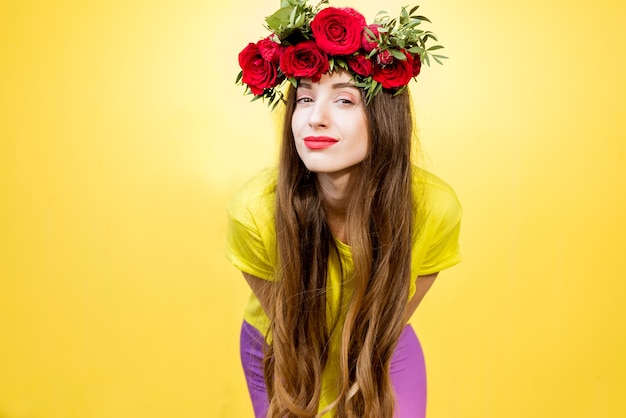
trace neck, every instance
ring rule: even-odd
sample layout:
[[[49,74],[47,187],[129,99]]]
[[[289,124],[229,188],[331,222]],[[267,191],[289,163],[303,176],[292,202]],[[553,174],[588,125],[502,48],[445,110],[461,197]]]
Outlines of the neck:
[[[345,213],[349,200],[351,191],[350,186],[350,177],[349,173],[337,174],[318,173],[316,176],[318,181],[319,189],[323,199],[325,208],[332,212]]]
[[[343,242],[347,242],[347,234],[345,228],[346,215],[351,193],[350,180],[350,173],[336,174],[318,173],[316,176],[324,204],[326,214],[329,225],[334,235]]]

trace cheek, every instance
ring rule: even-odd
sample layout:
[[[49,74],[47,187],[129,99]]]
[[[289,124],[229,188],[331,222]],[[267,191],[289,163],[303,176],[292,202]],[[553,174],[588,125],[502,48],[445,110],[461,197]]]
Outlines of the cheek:
[[[292,125],[293,143],[292,145],[296,152],[300,160],[303,160],[303,156],[306,151],[306,147],[304,146],[303,142],[298,140],[298,130],[297,126]]]
[[[364,119],[361,124],[360,137],[365,139],[364,140],[362,144],[364,154],[364,158],[366,157],[370,150],[371,146],[369,138],[369,134],[367,126],[367,121],[368,120]]]
[[[302,128],[302,120],[303,118],[301,112],[300,112],[296,109],[295,108],[293,115],[292,113],[291,122],[291,129],[294,136],[295,137],[297,136],[298,132],[300,132]]]
[[[369,148],[367,141],[365,141],[361,146],[359,151],[359,162],[362,162],[368,156]]]
[[[301,147],[304,147],[296,141],[295,144],[295,149],[298,156],[301,161],[303,161],[303,157],[305,150]]]
[[[300,150],[298,146],[298,142],[297,138],[298,138],[300,130],[299,125],[296,118],[292,118],[291,127],[291,131],[293,139],[295,146],[298,151],[300,154]]]

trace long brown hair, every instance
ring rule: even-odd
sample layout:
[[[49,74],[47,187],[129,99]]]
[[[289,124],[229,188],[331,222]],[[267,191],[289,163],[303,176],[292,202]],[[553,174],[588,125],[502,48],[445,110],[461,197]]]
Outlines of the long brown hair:
[[[345,313],[344,325],[338,325],[335,317],[327,319],[326,306],[327,268],[329,257],[338,256],[338,251],[325,215],[323,199],[317,188],[314,174],[309,173],[297,154],[291,129],[291,119],[295,106],[295,89],[291,87],[288,95],[279,161],[276,213],[277,248],[279,263],[276,270],[275,293],[269,315],[271,319],[270,342],[265,358],[265,376],[270,402],[268,417],[316,417],[321,396],[322,372],[327,363],[329,339],[336,325],[341,334],[339,394],[333,405],[336,417],[392,417],[395,399],[389,376],[390,360],[401,332],[409,293],[413,206],[411,160],[412,119],[408,90],[395,96],[386,92],[378,93],[365,107],[370,142],[367,156],[360,166],[359,176],[353,176],[352,193],[346,216],[346,230],[354,265],[354,274],[341,280],[352,280],[353,289],[346,306],[341,307]]]

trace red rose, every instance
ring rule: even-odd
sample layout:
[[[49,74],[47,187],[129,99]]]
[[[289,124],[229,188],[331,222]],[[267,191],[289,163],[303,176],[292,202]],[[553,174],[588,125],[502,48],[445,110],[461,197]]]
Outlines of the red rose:
[[[363,30],[361,46],[368,53],[378,47],[378,39],[380,34],[378,29],[380,26],[376,24],[371,24],[365,28],[370,30]],[[368,32],[372,32],[374,36]]]
[[[329,63],[328,58],[324,52],[320,49],[314,41],[308,40],[286,48],[280,59],[280,69],[287,77],[306,78],[310,78],[314,81],[319,81],[322,74],[326,73],[329,69]]]
[[[374,80],[381,83],[384,88],[389,89],[399,88],[408,84],[413,76],[413,57],[409,54],[405,52],[407,59],[405,60],[394,58],[391,64],[385,65],[384,66],[380,65],[375,66],[374,71],[372,76]]]
[[[238,58],[240,66],[243,72],[242,80],[250,89],[254,95],[262,95],[264,89],[275,87],[280,81],[276,65],[264,59],[259,50],[258,46],[253,43],[249,43],[239,54]]]
[[[372,75],[373,67],[372,61],[364,55],[359,54],[355,56],[350,56],[347,61],[348,64],[351,71],[355,73],[366,77]]]
[[[365,18],[357,11],[351,8],[342,8],[328,7],[319,11],[310,24],[311,30],[316,43],[325,52],[332,55],[348,55],[357,51],[361,46],[362,31],[366,24]]]
[[[420,74],[421,68],[421,60],[419,55],[417,54],[412,57],[414,58],[412,66],[412,76],[415,77]]]
[[[383,65],[387,65],[392,63],[394,59],[389,50],[385,50],[376,55],[377,61],[377,63]]]
[[[284,50],[284,46],[271,40],[272,35],[268,37],[259,41],[257,45],[261,54],[265,60],[277,64]]]

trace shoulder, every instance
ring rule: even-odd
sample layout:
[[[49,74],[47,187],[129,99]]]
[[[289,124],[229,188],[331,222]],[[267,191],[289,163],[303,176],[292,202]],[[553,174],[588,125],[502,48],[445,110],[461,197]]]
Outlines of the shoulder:
[[[274,212],[277,176],[278,172],[276,168],[268,168],[259,172],[249,179],[235,191],[228,204],[227,209],[230,218],[250,227],[262,220],[269,221]]]
[[[442,179],[436,175],[422,168],[414,167],[413,174],[413,181],[414,195],[418,203],[419,211],[422,217],[440,219],[444,217],[460,218],[462,213],[462,207],[457,195],[452,187]]]
[[[460,262],[459,238],[462,213],[462,208],[456,193],[449,184],[437,176],[423,169],[414,167],[414,197],[416,202],[414,219],[415,231],[412,256],[412,271],[413,277],[439,272]]]
[[[229,261],[238,269],[254,276],[268,280],[272,277],[276,260],[274,244],[275,240],[274,214],[276,182],[276,171],[269,169],[260,172],[251,178],[235,191],[227,207],[228,217],[228,224],[226,238],[226,254]]]

